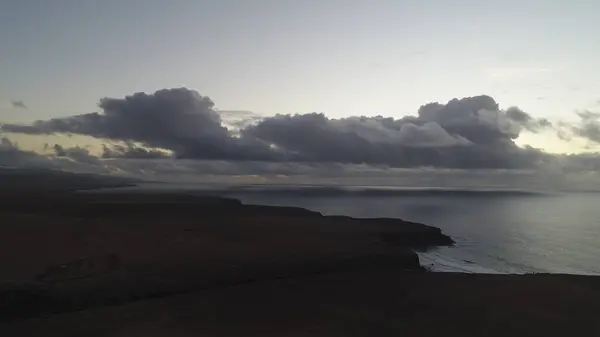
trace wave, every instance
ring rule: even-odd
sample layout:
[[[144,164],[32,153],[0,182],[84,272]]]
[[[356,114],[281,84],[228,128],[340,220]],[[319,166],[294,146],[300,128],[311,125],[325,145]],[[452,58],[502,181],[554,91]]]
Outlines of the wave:
[[[428,252],[418,252],[421,265],[427,268],[431,271],[438,272],[453,272],[475,274],[507,274],[507,273],[478,265],[470,261],[455,259],[441,254],[435,251]]]

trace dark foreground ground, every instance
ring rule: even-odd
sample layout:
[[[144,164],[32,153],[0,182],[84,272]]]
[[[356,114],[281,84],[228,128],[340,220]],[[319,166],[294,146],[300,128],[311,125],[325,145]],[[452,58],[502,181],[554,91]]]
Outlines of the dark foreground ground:
[[[453,243],[435,227],[389,219],[354,219],[346,217],[328,217],[301,209],[243,205],[234,200],[195,197],[181,194],[49,194],[3,197],[0,206],[0,336],[427,336],[539,336],[600,335],[600,324],[596,317],[600,309],[600,278],[564,275],[473,275],[430,273],[421,268],[414,250]]]
[[[406,273],[387,270],[344,272],[280,280],[271,280],[228,287],[218,287],[188,294],[135,302],[119,306],[105,307],[3,324],[0,328],[1,336],[273,336],[600,336],[600,328],[597,315],[600,310],[600,280],[588,277],[549,275],[505,276],[448,274],[442,273]]]

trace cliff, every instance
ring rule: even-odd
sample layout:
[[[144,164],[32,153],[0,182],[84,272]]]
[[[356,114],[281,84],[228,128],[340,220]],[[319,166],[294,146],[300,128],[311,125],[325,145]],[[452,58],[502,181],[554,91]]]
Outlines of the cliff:
[[[0,205],[0,280],[6,281],[0,291],[0,317],[5,320],[76,310],[107,304],[116,304],[222,286],[254,282],[261,280],[293,278],[332,272],[387,268],[398,270],[422,271],[415,249],[425,249],[431,246],[452,244],[452,240],[437,228],[396,219],[357,219],[341,216],[324,216],[319,213],[299,208],[244,205],[237,200],[170,193],[64,193],[60,194],[5,198]]]

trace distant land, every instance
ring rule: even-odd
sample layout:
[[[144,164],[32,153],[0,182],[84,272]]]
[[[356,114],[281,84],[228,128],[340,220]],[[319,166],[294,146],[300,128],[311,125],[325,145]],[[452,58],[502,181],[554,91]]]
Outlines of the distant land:
[[[141,181],[136,179],[92,174],[76,173],[56,170],[29,168],[24,169],[18,168],[4,168],[0,167],[0,192],[21,193],[33,193],[57,191],[72,191],[103,188],[134,186]]]

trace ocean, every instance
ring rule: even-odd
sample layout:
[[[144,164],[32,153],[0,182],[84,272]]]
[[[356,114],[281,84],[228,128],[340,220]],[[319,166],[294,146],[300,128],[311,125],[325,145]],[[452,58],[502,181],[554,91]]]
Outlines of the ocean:
[[[474,273],[560,273],[600,275],[600,193],[535,192],[502,190],[383,188],[364,187],[352,188],[325,188],[255,187],[208,190],[187,185],[185,190],[234,197],[245,203],[282,206],[297,206],[320,212],[326,215],[343,215],[366,218],[388,217],[423,223],[438,227],[457,242],[454,247],[442,247],[420,254],[421,263],[432,270]],[[163,189],[172,189],[174,185],[164,185]]]
[[[426,189],[380,190],[366,190],[336,191],[307,191],[289,190],[270,192],[257,191],[233,192],[227,194],[240,199],[245,203],[302,207],[320,212],[327,215],[345,215],[355,217],[391,217],[428,224],[441,228],[443,232],[451,236],[456,242],[455,247],[442,247],[420,254],[421,263],[432,270],[477,273],[539,273],[543,272],[600,275],[600,193],[531,193],[519,191],[437,190]]]

